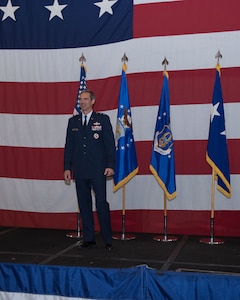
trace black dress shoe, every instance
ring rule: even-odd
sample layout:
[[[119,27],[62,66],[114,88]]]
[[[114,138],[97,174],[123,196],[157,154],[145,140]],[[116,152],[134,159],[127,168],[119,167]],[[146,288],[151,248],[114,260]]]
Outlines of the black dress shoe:
[[[82,249],[90,248],[92,246],[96,244],[97,243],[92,241],[86,242],[84,241],[78,246]]]
[[[113,251],[116,249],[111,245],[113,244],[106,244],[105,247],[107,251]]]

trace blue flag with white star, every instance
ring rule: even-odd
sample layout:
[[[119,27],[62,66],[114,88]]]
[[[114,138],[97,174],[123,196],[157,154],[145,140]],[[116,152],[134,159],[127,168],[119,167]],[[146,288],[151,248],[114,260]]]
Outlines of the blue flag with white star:
[[[86,69],[84,65],[85,64],[81,64],[80,73],[80,79],[78,93],[76,100],[75,106],[74,108],[73,115],[81,114],[80,113],[80,109],[79,100],[79,96],[82,90],[86,89],[87,88],[86,75]]]
[[[117,118],[116,135],[116,162],[114,178],[114,186],[113,188],[114,192],[118,190],[138,173],[138,166],[133,132],[131,112],[127,81],[126,72],[126,65],[124,64],[121,77],[120,92],[119,98]]]
[[[215,178],[217,181],[217,189],[224,195],[230,199],[232,192],[230,182],[230,175],[228,153],[228,148],[227,144],[225,123],[224,108],[220,76],[220,68],[219,63],[216,68],[216,76],[213,94],[212,101],[212,108],[210,120],[209,135],[206,155],[206,159],[208,163],[212,168],[214,172]]]
[[[176,197],[175,165],[174,156],[174,144],[170,121],[170,104],[169,93],[168,74],[166,71],[163,73],[164,79],[158,112],[155,129],[154,136],[150,166],[150,170],[159,184],[162,188],[168,199],[170,200]]]

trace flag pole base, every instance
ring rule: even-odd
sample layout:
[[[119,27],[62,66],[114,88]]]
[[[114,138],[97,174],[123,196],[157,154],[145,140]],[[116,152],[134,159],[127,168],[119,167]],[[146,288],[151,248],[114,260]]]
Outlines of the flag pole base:
[[[69,232],[71,233],[67,233],[66,236],[72,238],[80,238],[78,239],[82,238],[81,233],[77,232]]]
[[[178,238],[173,236],[172,237],[168,237],[165,235],[161,235],[163,236],[157,236],[153,237],[153,240],[157,241],[166,242],[173,242],[177,241]]]
[[[116,240],[132,240],[136,238],[136,237],[135,235],[125,234],[115,234],[117,235],[113,235],[113,239]]]
[[[224,243],[224,240],[220,239],[210,238],[203,238],[199,240],[201,241],[199,242],[211,245],[219,245]]]
[[[77,227],[75,232],[71,232],[66,234],[67,237],[74,238],[81,238],[82,236],[81,232],[80,219],[80,212],[78,212],[77,215]]]

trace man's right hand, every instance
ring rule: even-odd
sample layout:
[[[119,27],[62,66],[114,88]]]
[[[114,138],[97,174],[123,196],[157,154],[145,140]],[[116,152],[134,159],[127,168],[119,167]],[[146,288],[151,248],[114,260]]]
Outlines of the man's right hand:
[[[65,170],[64,173],[64,180],[67,185],[70,185],[71,179],[71,171],[69,170]]]

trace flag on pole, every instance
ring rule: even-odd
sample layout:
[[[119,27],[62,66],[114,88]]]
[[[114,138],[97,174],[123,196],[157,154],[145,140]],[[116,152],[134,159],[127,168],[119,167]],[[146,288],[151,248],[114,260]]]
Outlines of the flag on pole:
[[[73,113],[73,115],[77,115],[79,114],[81,110],[80,109],[79,100],[79,96],[82,90],[86,89],[87,88],[86,75],[86,69],[83,63],[81,64],[80,73],[80,79],[78,92],[75,105]]]
[[[230,176],[229,164],[228,153],[228,148],[226,136],[224,108],[222,92],[220,76],[220,66],[221,65],[217,64],[216,69],[216,76],[213,94],[212,102],[212,106],[210,118],[209,136],[208,141],[206,156],[206,160],[213,170],[215,178],[217,181],[217,189],[224,195],[229,198],[231,197],[232,189],[231,191]]]
[[[152,151],[152,155],[150,165],[150,170],[159,184],[162,188],[168,199],[170,200],[176,197],[175,165],[174,156],[174,147],[173,136],[171,131],[170,118],[170,108],[169,89],[168,80],[169,78],[167,70],[163,72],[164,79],[158,112],[155,129],[154,136]]]
[[[117,117],[116,134],[115,138],[116,142],[116,162],[114,178],[114,182],[113,191],[116,191],[125,184],[131,179],[138,173],[138,166],[133,132],[131,112],[127,81],[126,74],[126,63],[123,64],[121,79],[120,91]]]

